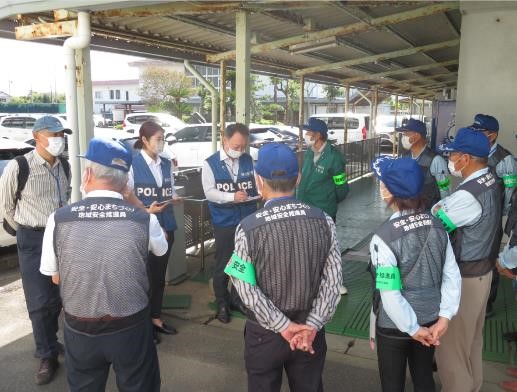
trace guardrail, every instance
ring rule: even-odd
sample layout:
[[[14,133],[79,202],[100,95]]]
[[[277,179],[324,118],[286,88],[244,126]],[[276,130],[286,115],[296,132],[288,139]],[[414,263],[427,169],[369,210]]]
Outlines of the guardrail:
[[[381,138],[372,138],[348,143],[335,146],[344,154],[346,161],[346,173],[349,181],[362,176],[371,172],[371,163],[380,153],[380,146]]]

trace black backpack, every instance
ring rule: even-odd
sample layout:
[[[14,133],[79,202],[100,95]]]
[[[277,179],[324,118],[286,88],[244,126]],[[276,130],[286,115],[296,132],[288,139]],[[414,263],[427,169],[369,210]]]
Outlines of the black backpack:
[[[14,160],[18,163],[19,169],[17,180],[17,189],[15,195],[15,209],[18,202],[21,198],[21,194],[25,187],[28,179],[29,173],[29,167],[27,159],[23,154],[14,158]],[[63,167],[66,177],[69,182],[70,179],[70,166],[68,161],[66,158],[59,156],[58,158],[60,162]],[[6,219],[4,217],[3,222],[3,227],[6,232],[12,236],[16,236],[16,230],[10,226]]]

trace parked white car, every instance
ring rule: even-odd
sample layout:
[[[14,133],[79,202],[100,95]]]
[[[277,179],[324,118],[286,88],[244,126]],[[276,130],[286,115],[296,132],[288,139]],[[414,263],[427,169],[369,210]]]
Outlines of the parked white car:
[[[185,127],[186,125],[183,121],[176,117],[167,113],[155,113],[147,112],[145,113],[135,113],[127,114],[122,124],[122,128],[125,132],[133,135],[137,135],[139,131],[141,124],[149,120],[157,122],[161,126],[162,126],[166,133],[174,133],[179,130]]]
[[[25,154],[33,149],[32,146],[24,143],[4,138],[0,138],[0,175],[2,174],[8,162],[17,156]],[[3,228],[3,217],[4,216],[0,215],[0,247],[4,247],[14,245],[16,242],[16,237],[9,235]]]
[[[35,122],[41,115],[16,114],[12,115],[7,115],[0,118],[0,137],[8,138],[14,140],[21,142],[31,137],[32,137],[32,129]]]
[[[363,140],[367,138],[370,121],[370,116],[366,114],[348,113],[328,113],[324,114],[314,114],[309,117],[319,119],[325,122],[328,128],[328,139],[335,144],[345,144],[344,135],[344,131],[345,117],[347,122],[347,142],[353,142]]]

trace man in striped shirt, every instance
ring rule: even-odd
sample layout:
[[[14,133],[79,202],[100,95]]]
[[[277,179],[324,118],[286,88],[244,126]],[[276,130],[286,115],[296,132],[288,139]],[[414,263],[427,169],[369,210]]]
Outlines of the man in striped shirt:
[[[324,326],[333,316],[340,297],[339,291],[342,278],[341,260],[333,219],[319,209],[298,200],[293,197],[299,177],[298,163],[295,154],[285,145],[278,143],[268,143],[259,150],[258,161],[255,168],[257,185],[267,203],[264,208],[242,220],[236,231],[234,252],[225,270],[230,275],[237,292],[248,309],[245,333],[245,356],[249,391],[280,391],[283,369],[285,368],[291,390],[322,391],[322,374],[326,353]]]
[[[40,365],[35,377],[35,383],[39,385],[47,384],[52,380],[58,365],[58,353],[63,349],[57,341],[58,319],[61,309],[61,303],[58,286],[53,284],[50,277],[42,275],[39,271],[45,225],[50,214],[67,203],[70,193],[70,183],[69,174],[65,168],[60,157],[65,147],[64,133],[71,134],[71,129],[65,129],[57,118],[50,116],[43,116],[34,123],[33,134],[36,144],[36,148],[24,156],[28,165],[28,178],[18,201],[17,194],[20,165],[15,159],[8,163],[0,179],[0,211],[11,227],[16,229],[16,233],[20,270],[28,312],[31,320],[36,347],[35,356],[41,359]]]

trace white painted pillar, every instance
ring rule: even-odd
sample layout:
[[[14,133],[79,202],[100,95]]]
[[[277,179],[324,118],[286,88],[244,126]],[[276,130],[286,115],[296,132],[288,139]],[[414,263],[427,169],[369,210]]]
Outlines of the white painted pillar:
[[[249,22],[249,13],[246,11],[238,11],[236,14],[236,122],[242,123],[249,126],[250,118],[250,64],[251,60],[250,53],[250,42],[251,36]]]
[[[457,98],[456,105],[456,128],[471,125],[476,112],[492,115],[498,119],[500,126],[498,142],[513,153],[517,155],[517,111],[515,107],[517,100],[516,82],[517,78],[517,2],[501,2],[461,2],[462,16],[462,24]]]

